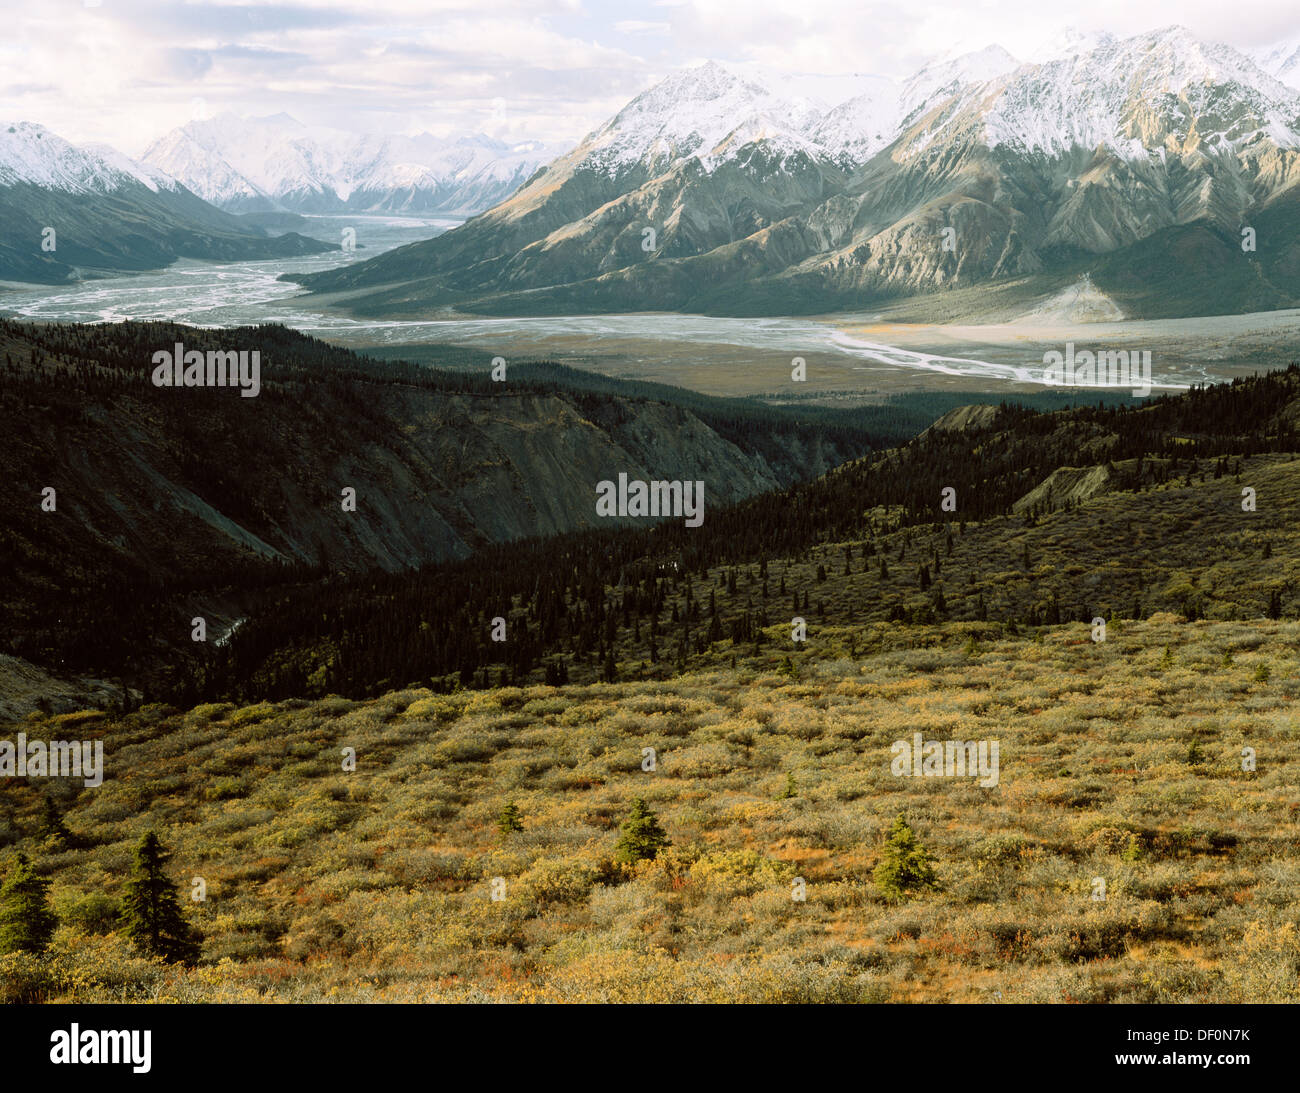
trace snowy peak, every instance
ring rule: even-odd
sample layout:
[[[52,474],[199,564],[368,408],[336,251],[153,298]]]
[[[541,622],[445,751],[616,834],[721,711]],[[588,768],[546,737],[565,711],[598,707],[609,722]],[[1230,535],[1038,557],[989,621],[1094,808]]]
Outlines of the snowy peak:
[[[1020,67],[1020,62],[1001,46],[991,45],[981,50],[948,57],[928,65],[904,82],[901,89],[900,116],[909,115],[942,97],[950,96],[971,85],[987,83]]]
[[[1175,93],[1183,91],[1191,84],[1208,83],[1236,83],[1270,98],[1285,99],[1294,98],[1289,89],[1273,78],[1248,56],[1224,44],[1201,41],[1185,27],[1174,25],[1122,40],[1112,40],[1080,56],[1092,63],[1136,66],[1142,70],[1144,87]]]
[[[858,94],[828,111],[813,130],[812,137],[834,157],[848,164],[864,162],[889,143],[895,136],[902,113],[898,86],[893,81],[873,77]]]
[[[290,194],[332,195],[322,149],[309,135],[306,127],[287,114],[245,118],[226,112],[209,119],[195,120],[163,137],[146,151],[144,160],[187,184],[211,202],[228,207],[258,198],[272,198]]]
[[[0,123],[0,187],[25,183],[53,190],[78,193],[110,193],[132,184],[139,184],[152,191],[176,189],[176,183],[164,174],[146,165],[135,162],[109,146],[101,144],[81,146],[74,145],[42,126],[27,122]]]
[[[1089,50],[1018,68],[975,89],[964,101],[949,101],[942,119],[914,135],[908,153],[926,150],[936,139],[979,140],[988,146],[1051,154],[1106,147],[1125,160],[1210,148],[1237,149],[1263,137],[1284,148],[1300,147],[1300,95],[1265,72],[1253,59],[1227,46],[1202,42],[1183,27],[1173,26],[1123,39],[1101,35],[1088,39]],[[944,87],[930,102],[948,91]]]
[[[1293,88],[1300,89],[1300,38],[1268,48],[1255,51],[1252,55],[1261,69],[1279,81]]]
[[[1058,35],[1044,42],[1033,51],[1031,58],[1034,63],[1040,64],[1072,57],[1091,52],[1097,49],[1111,45],[1117,40],[1115,36],[1106,32],[1092,32],[1070,27]]]
[[[793,150],[849,170],[861,165],[906,134],[902,155],[915,155],[945,138],[1054,154],[1106,146],[1124,159],[1159,153],[1160,148],[1239,147],[1263,136],[1282,147],[1295,147],[1300,108],[1295,93],[1249,57],[1227,46],[1202,42],[1182,26],[1169,26],[1124,39],[1109,34],[1068,31],[1024,63],[999,45],[940,58],[901,83],[880,77],[801,77],[712,62],[674,73],[638,96],[581,144],[569,162],[612,178],[654,176],[693,156],[709,171],[760,141],[779,154]],[[1273,68],[1300,67],[1300,48],[1272,58]]]
[[[187,187],[210,203],[228,207],[239,204],[254,204],[261,200],[270,203],[265,194],[214,151],[193,139],[181,128],[159,139],[147,150],[145,160],[147,164],[185,182]]]
[[[962,89],[988,81],[1016,69],[1021,63],[1002,47],[993,44],[980,51],[942,58],[901,84],[888,78],[869,74],[843,77],[801,76],[711,62],[672,74],[639,96],[582,143],[579,157],[586,165],[615,177],[625,169],[639,165],[654,173],[681,159],[695,156],[708,168],[735,155],[755,141],[766,141],[778,151],[798,151],[848,166],[861,164],[897,137],[902,119],[926,103],[948,97]]]
[[[712,61],[695,68],[676,72],[637,97],[584,142],[587,160],[594,166],[615,175],[622,169],[639,163],[656,170],[684,157],[707,155],[739,130],[748,139],[764,137],[802,143],[807,130],[817,122],[820,112],[815,105],[784,98],[752,78]]]

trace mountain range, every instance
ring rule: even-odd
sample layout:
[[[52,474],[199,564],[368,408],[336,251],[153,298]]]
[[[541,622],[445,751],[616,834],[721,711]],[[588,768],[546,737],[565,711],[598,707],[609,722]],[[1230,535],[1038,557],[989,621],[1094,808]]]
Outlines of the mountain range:
[[[711,62],[675,74],[643,93],[497,206],[449,233],[344,268],[292,278],[365,314],[406,314],[448,304],[479,313],[561,313],[592,310],[675,310],[741,314],[831,311],[997,280],[1022,282],[1027,301],[1068,277],[1087,275],[1130,316],[1145,317],[1269,309],[1300,303],[1300,92],[1277,77],[1294,78],[1293,55],[1284,50],[1254,58],[1172,27],[1124,39],[1106,35],[1073,38],[1024,64],[997,46],[932,64],[901,84],[866,76],[828,87]]]
[[[45,127],[25,121],[0,126],[0,279],[57,284],[115,273],[159,269],[181,258],[216,260],[261,260],[315,254],[339,248],[301,234],[309,225],[296,214],[365,212],[418,216],[467,216],[501,202],[556,151],[535,141],[511,146],[481,135],[443,141],[431,136],[367,136],[304,126],[287,115],[248,119],[226,114],[210,120],[193,122],[160,138],[138,162],[105,144],[75,145]]]
[[[425,132],[415,136],[363,135],[321,127],[308,127],[285,113],[252,119],[227,112],[210,119],[193,121],[164,135],[145,151],[144,162],[178,180],[212,204],[233,212],[289,211],[303,213],[375,212],[416,215],[473,215],[503,200],[560,150],[537,141],[509,144],[481,134],[443,141]]]
[[[0,274],[0,279],[58,284],[111,271],[136,271],[161,268],[180,258],[219,260],[271,259],[336,250],[337,246],[291,232],[273,236],[233,215],[216,208],[167,175],[131,160],[107,145],[75,146],[39,124],[0,124]]]

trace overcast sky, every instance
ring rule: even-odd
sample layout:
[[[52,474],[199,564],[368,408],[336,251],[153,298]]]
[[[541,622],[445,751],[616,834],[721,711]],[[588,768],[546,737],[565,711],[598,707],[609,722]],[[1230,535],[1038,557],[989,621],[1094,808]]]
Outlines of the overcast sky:
[[[1070,27],[1128,35],[1178,22],[1204,38],[1250,49],[1300,37],[1297,0],[1100,0],[1065,5],[1035,0],[897,0],[628,0],[268,0],[3,0],[5,27],[0,42],[0,120],[36,120],[75,142],[106,141],[135,156],[154,138],[191,118],[226,110],[260,115],[285,111],[305,122],[376,131],[487,132],[508,139],[577,140],[636,94],[674,69],[710,58],[810,73],[906,75],[937,56],[998,43],[1023,60]]]

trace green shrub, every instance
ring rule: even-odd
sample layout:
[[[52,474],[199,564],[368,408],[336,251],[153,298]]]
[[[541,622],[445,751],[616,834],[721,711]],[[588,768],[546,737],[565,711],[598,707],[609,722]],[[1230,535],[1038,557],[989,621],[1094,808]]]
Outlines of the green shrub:
[[[104,892],[92,892],[85,895],[66,889],[57,893],[53,901],[56,914],[60,922],[89,934],[108,934],[117,927],[120,917],[120,907],[117,901]]]
[[[43,1002],[54,987],[52,972],[47,962],[32,953],[23,950],[0,955],[0,1005],[29,1004]]]

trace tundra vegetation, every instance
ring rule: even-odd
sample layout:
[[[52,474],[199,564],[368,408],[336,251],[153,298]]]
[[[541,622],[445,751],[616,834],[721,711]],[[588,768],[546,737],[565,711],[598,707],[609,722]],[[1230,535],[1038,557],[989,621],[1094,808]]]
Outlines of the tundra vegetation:
[[[1208,620],[1159,613],[1140,621],[1115,621],[1099,643],[1086,623],[1062,623],[1013,634],[986,623],[864,624],[853,639],[867,656],[799,654],[797,673],[775,644],[728,665],[656,680],[389,693],[361,701],[332,696],[247,705],[145,706],[125,714],[31,715],[19,726],[31,735],[103,737],[110,774],[102,786],[11,780],[0,816],[0,865],[9,907],[32,900],[35,869],[57,922],[47,946],[22,943],[0,959],[3,1001],[723,1001],[1300,1002],[1300,764],[1292,725],[1300,622]],[[150,830],[173,852],[163,871],[180,890],[184,918],[204,939],[195,965],[141,951],[122,924],[148,862],[134,866]],[[927,740],[1000,740],[1001,783],[985,790],[972,779],[891,775],[890,744],[919,731]],[[201,903],[188,898],[194,877],[207,886]],[[642,769],[642,748],[656,749],[655,770]],[[344,770],[343,748],[356,749],[356,771]]]

